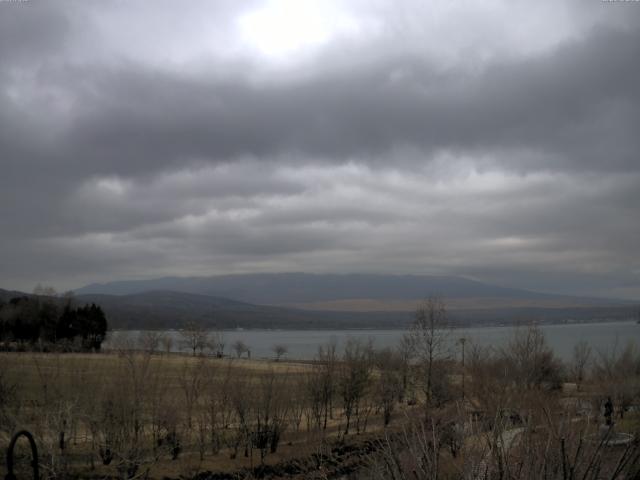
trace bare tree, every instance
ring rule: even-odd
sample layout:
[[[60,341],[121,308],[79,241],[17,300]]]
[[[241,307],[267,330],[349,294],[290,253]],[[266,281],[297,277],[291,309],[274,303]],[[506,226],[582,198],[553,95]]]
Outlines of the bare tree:
[[[467,350],[466,367],[469,373],[469,380],[467,384],[468,396],[474,399],[474,403],[483,414],[487,422],[492,422],[494,418],[512,402],[513,391],[506,361],[503,355],[498,355],[489,347],[483,347],[472,344]]]
[[[333,401],[336,394],[336,381],[338,361],[336,350],[337,346],[336,342],[333,338],[327,345],[320,346],[318,350],[319,378],[320,395],[324,417],[323,424],[323,429],[326,430],[327,426],[328,418],[333,418]]]
[[[236,354],[237,358],[240,358],[244,353],[249,351],[249,349],[247,345],[243,341],[239,339],[233,343],[232,347]]]
[[[582,340],[575,345],[573,350],[573,354],[571,362],[571,375],[574,381],[580,384],[584,379],[588,363],[591,357],[591,348],[586,341]]]
[[[55,297],[57,296],[57,292],[54,287],[48,286],[44,286],[40,284],[37,284],[33,291],[33,294],[37,296],[48,297]]]
[[[205,358],[199,358],[201,359],[190,361],[187,359],[183,362],[181,374],[178,379],[179,384],[183,393],[185,402],[184,402],[186,418],[186,422],[188,429],[192,429],[192,421],[194,414],[194,410],[198,404],[206,384],[206,379]]]
[[[629,341],[623,349],[619,349],[617,340],[615,344],[610,350],[599,350],[597,356],[594,360],[593,377],[602,392],[603,396],[611,396],[616,410],[621,419],[633,400],[640,392],[640,378],[638,374],[640,370],[640,352],[633,341]]]
[[[287,353],[288,349],[286,345],[282,344],[276,344],[272,346],[272,350],[276,356],[276,361],[279,361],[281,357]]]
[[[226,344],[225,340],[224,335],[221,331],[217,331],[212,334],[210,342],[210,347],[213,353],[216,358],[224,358],[224,351]]]
[[[279,373],[271,370],[261,375],[253,393],[253,407],[254,420],[251,435],[252,446],[259,449],[262,464],[267,452],[276,453],[280,439],[286,427],[286,420],[290,404],[287,386],[287,374]]]
[[[98,434],[100,456],[104,465],[114,465],[121,479],[131,479],[141,474],[146,475],[150,466],[156,459],[145,454],[144,437],[145,417],[151,389],[150,382],[154,375],[149,354],[141,354],[128,350],[120,352],[118,369],[112,374],[99,403],[93,407],[98,412],[94,431]]]
[[[9,368],[4,362],[0,362],[0,433],[4,433],[8,436],[12,433],[16,425],[16,421],[14,407],[19,406],[18,397],[18,384],[14,381],[9,379],[8,376]]]
[[[180,332],[183,340],[183,346],[192,351],[194,357],[199,349],[201,354],[208,342],[208,332],[199,324],[195,322],[187,322],[184,327]]]
[[[346,423],[344,433],[345,435],[349,434],[352,419],[355,415],[358,429],[361,410],[361,403],[369,385],[372,368],[372,347],[371,342],[365,343],[356,339],[349,339],[346,345],[343,360],[340,365],[338,382],[339,390],[343,405],[343,410]]]
[[[375,398],[378,405],[383,414],[383,422],[386,427],[390,422],[392,413],[397,402],[401,396],[402,387],[403,363],[401,356],[398,352],[389,349],[385,349],[376,353],[375,358],[375,364],[379,374],[376,381],[375,387]]]
[[[413,351],[423,369],[424,387],[427,403],[431,403],[432,393],[434,368],[435,362],[448,356],[448,347],[449,327],[445,303],[441,297],[431,296],[420,302],[416,309],[414,322],[411,327],[409,334]]]
[[[293,381],[289,391],[291,403],[290,410],[290,421],[296,433],[300,431],[300,427],[304,414],[308,411],[307,390],[304,376],[293,377]]]
[[[451,437],[461,437],[450,428],[463,420],[447,412],[437,412],[425,422],[413,422],[399,433],[386,436],[379,449],[371,455],[372,468],[366,477],[377,480],[390,479],[427,479],[450,478],[478,479],[559,480],[581,479],[586,480],[611,480],[627,478],[637,478],[640,465],[640,447],[635,441],[616,451],[606,446],[606,436],[599,442],[594,434],[594,426],[586,422],[577,422],[570,416],[552,416],[547,413],[551,405],[540,404],[532,408],[537,418],[536,424],[515,429],[497,428],[483,431],[478,424],[467,420],[467,435],[475,439],[464,444],[460,461],[452,462],[450,457],[456,457],[458,451]]]
[[[398,361],[398,368],[400,369],[401,381],[401,387],[399,393],[399,401],[403,401],[408,393],[409,389],[410,368],[410,364],[413,350],[412,345],[412,340],[410,335],[406,334],[402,336],[396,350],[397,354],[396,357]]]
[[[211,451],[214,455],[218,453],[220,449],[222,436],[222,431],[226,426],[226,421],[229,401],[228,400],[228,393],[229,370],[226,371],[227,374],[220,378],[217,362],[208,362],[206,376],[207,378],[206,387],[204,391],[204,407],[201,413],[202,417],[201,422],[200,448],[201,458],[202,459],[206,442],[205,434],[208,434]]]
[[[532,325],[526,328],[519,328],[515,330],[511,339],[502,353],[507,361],[506,365],[510,372],[513,382],[523,389],[530,389],[539,387],[545,384],[549,386],[558,386],[561,381],[561,364],[555,357],[553,351],[546,341],[543,331],[538,326]]]
[[[246,373],[236,374],[230,378],[229,387],[229,399],[234,415],[234,422],[236,426],[232,435],[227,436],[228,445],[232,450],[229,458],[236,459],[239,448],[244,442],[245,448],[245,457],[249,457],[249,448],[251,447],[250,436],[250,419],[253,409],[253,393],[249,388],[250,383],[246,377]]]
[[[174,339],[170,332],[167,332],[161,336],[160,341],[160,342],[165,353],[167,354],[171,353],[173,346]]]
[[[322,426],[323,415],[326,418],[325,412],[324,394],[323,376],[320,368],[316,367],[305,374],[304,380],[305,397],[307,400],[307,411],[306,415],[307,425],[307,430],[311,430],[312,426],[319,430]]]
[[[152,354],[156,353],[161,343],[161,340],[163,336],[163,332],[153,331],[144,331],[139,334],[137,341],[139,348],[143,351]]]

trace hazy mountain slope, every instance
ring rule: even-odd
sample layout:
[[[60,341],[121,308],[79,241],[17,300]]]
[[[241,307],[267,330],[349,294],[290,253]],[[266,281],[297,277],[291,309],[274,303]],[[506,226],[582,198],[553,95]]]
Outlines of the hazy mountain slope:
[[[253,305],[224,298],[170,291],[151,291],[127,295],[83,294],[74,296],[73,302],[77,305],[96,303],[102,307],[107,317],[110,329],[147,329],[180,328],[187,322],[192,321],[211,328],[282,328],[305,329],[348,328],[369,328],[376,327],[395,328],[406,324],[408,317],[403,313],[379,314],[310,312],[299,310],[268,306]],[[5,302],[14,297],[33,296],[27,293],[0,289],[0,301]]]
[[[78,303],[96,303],[102,306],[113,328],[172,328],[179,327],[190,321],[217,328],[254,327],[270,328],[279,325],[303,324],[312,322],[312,315],[307,315],[301,312],[274,307],[253,305],[224,298],[170,291],[151,291],[127,295],[84,294],[76,297]]]
[[[604,306],[616,306],[620,304],[609,301],[599,301],[595,299],[579,299],[558,296],[558,297],[537,299],[498,297],[471,297],[445,298],[447,309],[464,311],[514,309],[555,309],[586,308]],[[329,312],[389,312],[396,311],[413,312],[420,299],[391,299],[387,300],[367,299],[332,300],[323,302],[306,302],[283,304],[283,306],[305,310]]]
[[[613,320],[627,319],[634,317],[634,307],[628,302],[545,294],[490,285],[458,277],[397,275],[323,275],[284,273],[216,276],[210,277],[170,277],[144,281],[113,282],[102,285],[96,284],[85,287],[77,292],[93,291],[127,295],[100,300],[118,325],[178,326],[189,319],[224,328],[242,327],[249,328],[402,328],[410,323],[418,300],[432,293],[444,296],[451,319],[457,324],[481,324]],[[156,292],[140,293],[152,289],[172,289],[161,296]],[[144,304],[150,294],[155,306]]]
[[[12,298],[23,296],[28,296],[30,295],[22,292],[9,290],[0,289],[0,302],[7,302]]]
[[[218,296],[256,304],[287,305],[302,306],[306,303],[360,299],[369,300],[408,300],[412,302],[431,294],[439,294],[449,299],[472,298],[483,298],[502,299],[506,302],[516,300],[562,300],[573,306],[578,302],[582,305],[608,304],[606,300],[587,299],[545,294],[510,288],[500,287],[458,277],[440,276],[396,275],[367,275],[361,274],[339,275],[320,275],[296,273],[256,274],[203,277],[169,277],[151,280],[123,281],[89,285],[77,290],[77,293],[131,294],[152,290],[169,290],[189,293]]]
[[[74,300],[76,304],[96,303],[103,308],[107,316],[110,328],[140,329],[157,328],[180,328],[190,320],[212,328],[256,328],[325,329],[360,328],[406,328],[413,319],[413,309],[407,300],[407,310],[370,311],[311,311],[251,304],[219,297],[161,290],[122,295],[89,294],[77,295]],[[528,305],[503,308],[458,308],[454,300],[448,310],[451,321],[459,325],[475,325],[504,323],[521,324],[533,322],[594,321],[619,320],[633,318],[637,313],[637,308],[629,305],[615,305],[592,307],[541,308]],[[0,289],[0,299],[6,302],[10,298],[30,294]]]
[[[75,301],[80,304],[87,303],[95,303],[101,305],[108,317],[110,328],[138,329],[153,328],[181,328],[186,322],[193,321],[210,328],[263,328],[267,329],[282,328],[305,329],[350,328],[395,328],[405,326],[412,317],[404,312],[379,313],[339,312],[314,312],[270,306],[255,305],[217,297],[170,291],[152,291],[128,295],[115,295],[93,294],[78,295]]]
[[[364,312],[334,311],[310,311],[255,305],[223,298],[169,291],[154,291],[122,296],[106,295],[80,295],[75,299],[79,303],[96,303],[101,305],[107,315],[111,328],[141,329],[146,328],[179,328],[190,320],[212,328],[267,328],[318,329],[363,328],[406,328],[413,319],[413,311]],[[633,316],[633,309],[625,305],[604,307],[542,308],[524,307],[485,309],[449,309],[449,316],[452,322],[459,325],[509,323],[514,324],[525,324],[531,322],[590,321],[622,320]]]

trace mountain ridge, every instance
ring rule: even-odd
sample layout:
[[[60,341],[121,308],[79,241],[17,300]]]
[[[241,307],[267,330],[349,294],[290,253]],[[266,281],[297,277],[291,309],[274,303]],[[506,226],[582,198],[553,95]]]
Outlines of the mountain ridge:
[[[196,322],[208,328],[227,329],[241,328],[318,330],[331,329],[407,328],[412,321],[415,305],[410,302],[405,310],[360,311],[356,310],[312,310],[278,306],[257,305],[226,298],[164,290],[156,290],[124,295],[96,294],[80,294],[73,297],[76,304],[97,303],[105,311],[111,329],[162,329],[181,328],[188,322]],[[506,306],[476,304],[475,299],[463,299],[471,304],[466,308],[458,308],[456,301],[447,301],[447,308],[452,324],[461,326],[480,325],[543,323],[603,321],[628,319],[634,317],[635,307],[619,304],[585,307],[575,306],[539,307],[525,304]],[[0,289],[0,300],[6,301],[15,296],[33,296],[27,293]]]
[[[470,298],[497,298],[527,300],[563,300],[569,304],[598,305],[625,304],[634,303],[623,300],[553,294],[493,285],[464,277],[423,275],[347,274],[328,274],[286,273],[270,274],[244,274],[195,277],[164,277],[146,280],[131,280],[89,284],[76,290],[76,294],[103,293],[118,295],[137,293],[156,290],[167,290],[223,297],[254,304],[295,306],[304,308],[304,304],[362,299],[371,300],[398,300],[413,301],[431,295],[439,295],[447,299]]]

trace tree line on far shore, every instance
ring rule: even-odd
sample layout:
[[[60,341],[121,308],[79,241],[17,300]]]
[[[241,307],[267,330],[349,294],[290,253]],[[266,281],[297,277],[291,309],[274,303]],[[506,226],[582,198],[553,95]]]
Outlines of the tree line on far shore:
[[[37,289],[33,296],[20,296],[9,299],[6,303],[0,300],[0,348],[6,350],[20,350],[99,351],[107,333],[107,320],[103,309],[94,303],[82,306],[74,306],[72,297],[68,295],[62,298],[57,297],[51,289]]]

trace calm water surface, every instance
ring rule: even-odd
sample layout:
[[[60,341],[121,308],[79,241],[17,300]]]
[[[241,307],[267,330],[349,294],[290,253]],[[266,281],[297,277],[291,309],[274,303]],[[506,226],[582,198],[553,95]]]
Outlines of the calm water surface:
[[[339,352],[349,338],[371,339],[376,348],[395,347],[407,330],[235,330],[223,332],[226,345],[225,354],[232,354],[231,344],[240,339],[251,349],[252,358],[273,358],[272,346],[280,344],[287,346],[289,359],[312,359],[316,354],[319,346],[332,341],[336,342]],[[640,324],[633,322],[546,325],[541,327],[549,344],[560,358],[570,359],[575,344],[583,340],[588,342],[594,350],[606,351],[615,348],[623,348],[630,340],[640,344]],[[505,346],[517,327],[504,326],[456,329],[451,332],[451,341],[453,345],[457,339],[464,337],[477,345],[499,348]],[[172,330],[164,333],[173,337],[173,350],[182,351],[180,332]],[[139,331],[116,332],[115,336],[122,335],[134,338],[141,334],[140,330]],[[108,340],[104,348],[109,348],[113,343]]]

